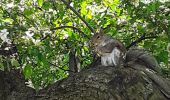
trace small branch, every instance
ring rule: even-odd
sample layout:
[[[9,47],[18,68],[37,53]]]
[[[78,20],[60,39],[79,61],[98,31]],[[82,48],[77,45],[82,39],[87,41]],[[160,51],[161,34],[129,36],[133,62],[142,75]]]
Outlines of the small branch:
[[[58,66],[57,65],[50,62],[47,62],[54,66],[64,71],[72,72],[74,72],[70,70],[66,70]]]
[[[52,28],[49,30],[53,31],[59,29],[67,28],[71,28],[79,32],[79,33],[83,33],[84,34],[81,30],[73,26],[61,26],[59,27]]]
[[[50,31],[58,30],[59,29],[70,28],[79,32],[80,33],[81,33],[87,36],[87,35],[83,33],[85,32],[82,32],[79,28],[72,26],[61,26],[59,27],[51,28]],[[49,34],[47,35],[40,40],[42,41],[46,39],[46,38],[50,36]]]
[[[95,33],[95,32],[91,26],[86,22],[76,10],[68,4],[65,0],[61,0],[66,6],[67,4],[68,9],[69,8],[81,19],[91,31],[91,32]]]
[[[145,37],[145,35],[144,33],[141,37],[134,41],[128,46],[125,48],[128,49],[138,43],[146,39],[157,38],[159,36],[151,36]]]
[[[33,25],[37,27],[37,26],[34,20],[31,19],[26,16],[22,13],[19,13],[18,11],[18,15],[20,15],[24,17],[28,22],[30,25]]]

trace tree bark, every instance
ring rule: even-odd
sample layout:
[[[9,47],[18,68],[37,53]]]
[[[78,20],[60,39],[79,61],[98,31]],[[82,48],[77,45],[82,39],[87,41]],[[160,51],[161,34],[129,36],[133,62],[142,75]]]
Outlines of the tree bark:
[[[155,85],[149,77],[148,77],[142,72],[129,68],[119,68],[108,66],[109,67],[100,66],[97,66],[86,69],[78,73],[71,77],[69,77],[48,87],[47,88],[40,91],[39,94],[43,94],[45,96],[41,98],[38,98],[38,100],[167,100],[165,96],[163,95],[159,89],[156,84]]]
[[[37,93],[35,93],[35,90],[25,85],[25,80],[21,77],[19,73],[13,72],[3,73],[5,72],[0,72],[0,96],[1,100],[168,100],[165,96],[159,89],[159,88],[146,74],[141,71],[137,70],[127,67],[128,68],[122,67],[112,67],[110,66],[106,67],[98,65],[99,66],[92,66],[83,70],[80,72],[59,81],[41,90]]]
[[[0,72],[0,100],[34,100],[35,96],[34,97],[35,91],[35,90],[27,86],[26,87],[25,80],[23,74],[20,73],[20,70],[11,70],[10,72],[6,71],[7,72],[1,71]]]

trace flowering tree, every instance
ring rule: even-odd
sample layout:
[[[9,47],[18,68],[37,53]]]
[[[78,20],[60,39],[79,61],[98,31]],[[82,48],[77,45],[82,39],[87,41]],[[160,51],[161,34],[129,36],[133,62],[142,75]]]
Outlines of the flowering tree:
[[[1,70],[6,71],[13,69],[20,69],[24,74],[26,79],[28,79],[31,86],[37,89],[41,89],[54,82],[63,78],[68,77],[68,73],[70,72],[69,66],[72,66],[68,63],[71,59],[71,53],[76,60],[76,65],[80,67],[79,69],[82,69],[87,66],[92,62],[92,54],[91,50],[89,46],[89,40],[93,33],[99,28],[103,28],[106,33],[111,35],[119,39],[129,48],[135,45],[142,47],[151,52],[157,59],[161,67],[163,75],[166,77],[169,77],[170,73],[168,65],[168,57],[167,46],[170,41],[170,21],[169,23],[170,17],[169,16],[170,12],[169,5],[170,7],[170,2],[166,1],[158,0],[146,0],[150,2],[135,0],[56,0],[0,0],[0,45],[1,45],[0,52],[0,66]]]

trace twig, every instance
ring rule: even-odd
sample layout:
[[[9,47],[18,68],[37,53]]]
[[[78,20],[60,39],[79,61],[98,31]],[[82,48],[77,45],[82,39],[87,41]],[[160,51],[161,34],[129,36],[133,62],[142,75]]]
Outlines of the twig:
[[[66,6],[67,4],[68,9],[69,8],[81,19],[91,31],[91,32],[95,33],[95,32],[91,26],[86,22],[76,10],[68,4],[65,0],[61,0]]]

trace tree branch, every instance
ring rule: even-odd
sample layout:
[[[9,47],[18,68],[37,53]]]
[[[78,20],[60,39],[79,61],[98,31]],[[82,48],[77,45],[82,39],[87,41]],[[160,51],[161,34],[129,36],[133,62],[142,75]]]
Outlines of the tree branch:
[[[49,30],[53,31],[54,30],[66,28],[71,28],[79,32],[79,33],[83,33],[84,34],[81,30],[73,26],[61,26],[59,27],[52,28]]]
[[[145,37],[145,34],[141,35],[141,37],[134,41],[128,46],[125,48],[128,49],[138,43],[146,39],[157,38],[159,36],[151,36]]]
[[[75,30],[80,33],[81,33],[86,36],[88,35],[84,34],[84,32],[82,32],[79,28],[72,26],[61,26],[59,27],[51,28],[50,31],[58,30],[59,29],[70,28]],[[42,37],[41,41],[46,39],[49,35],[50,34],[46,35],[43,39]]]
[[[81,19],[91,31],[91,32],[95,33],[95,32],[91,26],[86,22],[76,10],[68,4],[65,0],[61,0],[66,6],[67,4],[68,9],[69,8]]]
[[[64,71],[72,72],[74,71],[64,69],[64,68],[57,66],[57,65],[50,62],[48,62],[49,64],[58,68]]]

